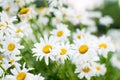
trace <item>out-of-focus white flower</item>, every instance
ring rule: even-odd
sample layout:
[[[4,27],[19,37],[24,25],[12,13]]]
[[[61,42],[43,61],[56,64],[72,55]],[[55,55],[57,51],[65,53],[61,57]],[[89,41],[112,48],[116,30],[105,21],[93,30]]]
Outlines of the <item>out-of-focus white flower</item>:
[[[0,45],[1,43],[4,39],[3,33],[4,34],[3,32],[0,32]]]
[[[120,68],[120,52],[118,50],[115,55],[114,53],[111,59],[111,62],[113,66],[118,68],[119,70]]]
[[[95,25],[91,25],[87,27],[87,31],[91,33],[93,32],[97,32],[97,26]]]
[[[120,51],[118,51],[114,54],[113,55],[111,59],[112,66],[116,67],[116,68],[120,69]]]
[[[64,3],[66,3],[66,0],[48,0],[48,1],[50,5],[50,7],[59,7],[63,6]]]
[[[98,47],[98,53],[104,57],[107,58],[108,54],[110,51],[114,52],[115,51],[115,47],[113,43],[112,42],[110,37],[103,36],[101,37],[100,37],[97,44],[98,45],[97,49]]]
[[[15,0],[15,3],[19,5],[19,7],[22,7],[31,3],[35,1],[36,0]]]
[[[92,18],[100,18],[102,15],[103,14],[99,11],[88,11],[88,16]]]
[[[2,32],[6,34],[11,34],[12,32],[12,35],[15,31],[15,28],[13,24],[14,21],[16,21],[16,17],[9,17],[6,12],[5,13],[4,11],[0,13],[0,28],[1,32]]]
[[[72,60],[74,64],[80,64],[84,62],[97,61],[99,60],[98,53],[97,55],[95,44],[97,44],[93,41],[95,40],[89,39],[89,36],[87,41],[87,38],[85,38],[75,41],[74,44],[73,44],[71,49],[73,49],[73,59]]]
[[[38,23],[42,26],[44,26],[48,24],[49,20],[47,17],[43,16],[44,17],[40,16],[38,19]]]
[[[0,64],[6,71],[9,67],[7,63],[8,62],[5,57],[4,55],[0,55]],[[2,68],[0,68],[0,76],[4,75],[5,74]]]
[[[101,64],[95,63],[93,65],[96,77],[97,76],[104,75],[106,73],[106,69],[105,64]]]
[[[50,15],[48,14],[52,11],[49,10],[53,9],[52,10],[54,9],[52,8],[40,7],[36,9],[36,11],[38,14],[38,15],[42,17],[46,15]]]
[[[17,20],[16,17],[17,16],[11,17],[9,17],[6,12],[5,13],[4,11],[0,13],[0,19],[2,24],[3,22],[4,27],[5,25],[8,26],[9,26],[13,24],[13,22]]]
[[[30,24],[26,22],[22,21],[24,22],[21,22],[15,26],[17,26],[16,32],[15,30],[16,34],[17,34],[20,35],[18,34],[25,35],[26,37],[30,38],[30,33],[31,34],[32,34],[32,30]],[[23,34],[21,34],[21,33],[22,33]],[[29,37],[28,37],[28,36],[29,36]]]
[[[111,59],[111,62],[113,66],[119,69],[120,69],[120,43],[119,39],[120,35],[120,30],[118,29],[112,29],[108,31],[107,35],[111,37],[116,49],[116,51],[113,55]]]
[[[64,64],[64,61],[67,59],[69,59],[69,55],[71,54],[71,50],[70,45],[69,43],[60,43],[58,46],[59,52],[56,54],[55,59],[57,62],[61,64],[61,63]]]
[[[57,28],[52,30],[54,31],[51,32],[52,35],[56,37],[61,41],[62,40],[66,40],[69,35],[70,37],[70,30],[69,30],[67,25],[63,24],[59,24],[55,27]]]
[[[34,7],[30,6],[32,7],[27,7],[23,8],[19,11],[18,16],[20,17],[21,21],[27,21],[34,17],[37,13],[35,13],[35,11]]]
[[[120,51],[120,43],[119,39],[120,35],[120,29],[112,29],[108,31],[107,35],[110,36],[114,44],[116,49],[118,50],[116,51]]]
[[[94,74],[94,70],[92,66],[91,68],[91,65],[88,63],[84,63],[83,65],[79,66],[78,65],[75,71],[75,73],[79,73],[78,76],[80,79],[84,78],[84,77],[88,80],[90,80],[92,76],[96,75]]]
[[[75,40],[79,40],[86,36],[86,30],[85,29],[79,30],[78,28],[74,34],[73,33],[73,37]]]
[[[63,14],[61,10],[53,9],[52,12],[54,12],[55,17],[52,18],[52,25],[56,26],[58,24],[63,20]]]
[[[105,26],[108,27],[114,22],[112,18],[109,16],[103,16],[105,17],[101,17],[99,21],[100,24]]]
[[[3,0],[0,2],[0,6],[2,6],[3,10],[9,14],[11,16],[15,15],[14,16],[16,15],[18,10],[19,10],[18,5],[13,1],[15,0],[8,0],[10,1]]]
[[[23,49],[24,47],[20,45],[19,41],[21,41],[17,38],[13,38],[13,36],[7,35],[4,41],[2,41],[1,45],[3,46],[0,50],[4,55],[19,55],[20,53],[20,49]]]
[[[21,66],[20,63],[17,62],[20,61],[21,57],[20,56],[16,56],[12,55],[13,56],[8,56],[8,60],[7,58],[8,62],[8,66],[10,66],[14,65],[16,67],[20,67]]]
[[[67,1],[67,5],[75,9],[75,10],[79,10],[78,11],[82,9],[83,10],[89,10],[87,9],[91,10],[96,9],[94,8],[99,7],[103,4],[103,0],[91,0],[93,1],[87,0],[75,0],[77,1],[71,0],[67,0],[66,3]]]

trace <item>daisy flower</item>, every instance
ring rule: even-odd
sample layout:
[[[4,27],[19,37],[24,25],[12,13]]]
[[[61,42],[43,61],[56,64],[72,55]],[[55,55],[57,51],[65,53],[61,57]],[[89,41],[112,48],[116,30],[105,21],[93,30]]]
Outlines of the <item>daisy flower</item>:
[[[9,56],[7,57],[8,63],[7,61],[8,66],[10,66],[14,65],[16,67],[20,67],[21,65],[21,64],[17,62],[21,60],[21,57],[20,56],[16,56],[12,55],[13,56]]]
[[[105,64],[102,64],[94,63],[93,66],[95,70],[95,75],[97,76],[104,75],[106,73],[106,69]]]
[[[80,79],[84,78],[84,77],[88,80],[90,80],[91,77],[94,76],[94,72],[93,67],[91,67],[89,63],[86,63],[80,66],[77,66],[76,71],[75,69],[75,73],[79,73],[78,76]]]
[[[60,10],[54,9],[51,11],[54,12],[55,17],[52,18],[52,25],[55,26],[58,24],[60,24],[60,23],[63,19],[63,14]]]
[[[16,31],[16,35],[20,36],[24,36],[28,38],[30,38],[30,34],[33,34],[32,29],[31,30],[30,24],[23,21],[24,22],[21,22],[15,26],[17,26],[15,33]]]
[[[100,37],[97,44],[98,52],[99,54],[106,58],[107,58],[108,54],[108,52],[112,51],[113,53],[115,50],[115,49],[114,45],[113,45],[110,37],[109,37],[104,36]]]
[[[55,60],[54,56],[57,52],[59,50],[55,49],[57,48],[56,40],[57,40],[55,37],[51,36],[48,38],[47,34],[46,36],[45,34],[44,38],[40,38],[40,43],[35,43],[34,47],[35,46],[36,47],[32,49],[34,54],[33,56],[36,56],[38,61],[38,59],[41,61],[43,57],[45,60],[45,62],[48,66],[49,62],[49,57],[53,62]]]
[[[33,13],[31,12],[33,12],[31,8],[27,7],[24,7],[26,8],[22,8],[19,12],[18,15],[22,22],[23,21],[27,21],[32,18]]]
[[[7,14],[8,13],[5,13],[4,11],[0,13],[0,21],[1,19],[0,26],[0,30],[5,33],[7,34],[12,33],[16,32],[15,31],[15,28],[13,24],[14,21],[16,21],[16,17],[15,16],[10,18]]]
[[[4,12],[4,11],[0,13],[0,19],[4,26],[9,26],[13,24],[13,22],[17,20],[15,16],[13,17],[9,17],[6,12]]]
[[[83,39],[75,41],[73,45],[72,44],[73,54],[73,60],[72,58],[73,63],[79,62],[78,63],[82,62],[83,61],[98,61],[99,59],[99,58],[95,49],[94,44],[93,45],[89,39],[87,41],[86,38]],[[92,44],[92,45],[91,46],[91,44]],[[78,61],[81,60],[79,61],[81,62]]]
[[[70,45],[69,43],[60,43],[58,46],[59,51],[56,55],[55,58],[57,62],[64,63],[65,60],[70,58],[69,57],[69,56],[71,52]]]
[[[82,29],[81,32],[78,28],[74,34],[73,33],[73,38],[76,40],[78,40],[86,36],[86,34],[85,29]]]
[[[60,40],[66,40],[69,35],[70,37],[70,32],[67,25],[63,24],[58,24],[56,28],[57,29],[54,29],[51,33],[52,35],[56,37]]]
[[[23,64],[23,68],[22,71],[19,67],[12,69],[11,70],[12,75],[7,75],[5,78],[5,80],[34,80],[33,76],[34,75],[28,72],[29,71],[33,69],[34,68],[27,68],[29,69],[25,68],[25,64]]]
[[[24,47],[19,44],[19,40],[20,41],[18,38],[13,38],[13,36],[11,35],[7,35],[4,41],[1,43],[3,47],[0,49],[0,51],[4,53],[6,55],[19,55],[20,54],[20,50],[18,49],[23,49]]]
[[[19,9],[18,5],[13,1],[15,0],[6,1],[2,0],[0,3],[3,3],[1,5],[4,11],[7,12],[10,16],[13,15],[11,16],[15,15],[16,15],[16,14]],[[13,8],[14,7],[16,8]]]

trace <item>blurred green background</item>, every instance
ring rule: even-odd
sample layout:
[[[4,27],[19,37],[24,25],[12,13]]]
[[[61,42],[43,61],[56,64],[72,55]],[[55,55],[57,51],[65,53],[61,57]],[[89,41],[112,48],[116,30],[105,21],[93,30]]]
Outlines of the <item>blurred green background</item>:
[[[113,18],[114,22],[110,27],[111,28],[120,28],[120,7],[119,3],[120,5],[120,0],[104,0],[105,4],[101,9],[98,10],[102,11],[103,17],[105,15],[109,15]],[[44,1],[46,0],[37,0],[34,2],[38,5],[36,6],[45,6],[44,2],[45,3]]]
[[[105,0],[105,5],[103,9],[101,9],[101,10],[104,16],[105,15],[110,15],[114,20],[114,22],[111,26],[111,28],[120,28],[120,9],[119,0]]]

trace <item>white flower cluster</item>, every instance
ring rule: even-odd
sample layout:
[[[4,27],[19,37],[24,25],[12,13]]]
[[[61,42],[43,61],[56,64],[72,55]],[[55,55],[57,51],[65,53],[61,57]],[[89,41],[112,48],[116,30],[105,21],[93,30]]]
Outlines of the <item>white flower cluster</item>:
[[[100,64],[100,56],[107,58],[110,51],[114,52],[115,50],[115,48],[111,41],[111,39],[105,36],[103,36],[99,38],[95,36],[90,34],[90,33],[85,32],[85,30],[82,31],[78,30],[76,31],[78,32],[74,32],[73,43],[71,44],[70,45],[68,37],[70,36],[70,32],[66,25],[62,24],[58,24],[56,29],[53,29],[53,30],[50,35],[51,36],[45,35],[44,38],[40,38],[40,42],[35,44],[33,50],[34,56],[36,56],[38,61],[39,59],[40,61],[44,58],[47,65],[49,64],[49,59],[56,62],[64,64],[65,59],[66,60],[70,60],[76,65],[76,69],[75,73],[79,73],[79,77],[81,80],[84,76],[85,77],[89,80],[93,76],[97,76],[104,75],[106,71],[106,69],[105,64]]]
[[[114,53],[111,59],[111,62],[113,66],[119,69],[120,69],[120,43],[119,39],[120,35],[120,29],[112,29],[108,31],[108,35],[111,36],[113,41],[115,45],[116,50],[115,55]],[[113,33],[114,33],[114,34],[113,35]]]
[[[101,7],[99,6],[103,5],[103,0],[75,0],[77,1],[71,0],[48,0],[49,4],[48,7],[37,7],[34,3],[35,0],[10,0],[8,1],[4,0],[0,0],[0,7],[2,8],[2,12],[0,12],[0,79],[5,80],[44,80],[40,73],[36,75],[29,71],[31,71],[35,69],[33,68],[29,68],[28,64],[26,61],[22,66],[21,60],[25,58],[22,56],[21,49],[29,51],[32,50],[30,53],[33,53],[32,56],[35,56],[36,60],[36,61],[40,61],[45,60],[46,66],[51,62],[56,62],[60,64],[64,65],[66,60],[70,61],[71,62],[76,66],[75,72],[76,76],[78,72],[78,77],[81,79],[85,78],[89,80],[94,76],[100,76],[105,74],[106,72],[106,65],[107,64],[99,62],[101,61],[100,56],[107,60],[109,52],[114,52],[115,48],[111,40],[111,38],[104,35],[100,37],[95,36],[90,32],[93,32],[97,30],[95,19],[96,18],[98,19],[100,24],[107,26],[111,26],[109,25],[113,23],[113,20],[109,17],[102,17],[102,13],[97,11],[92,11],[97,7]],[[84,29],[80,28],[75,28],[76,25],[84,26],[88,26]],[[28,47],[24,47],[24,43],[26,43]],[[13,16],[17,16],[18,17],[13,17]],[[20,42],[25,41],[22,43]],[[30,47],[33,46],[32,48]]]
[[[101,25],[109,27],[113,22],[113,19],[109,16],[102,17],[102,13],[99,11],[93,11],[94,9],[98,7],[103,6],[104,2],[104,0],[91,0],[93,1],[87,0],[75,0],[77,1],[71,0],[47,0],[49,1],[51,5],[50,4],[50,8],[49,10],[54,13],[55,17],[52,18],[52,24],[55,25],[58,23],[62,22],[63,20],[68,21],[74,25],[84,24],[84,25],[88,26],[88,30],[92,32],[95,32],[97,30],[96,25],[95,19],[97,19],[95,18],[99,19],[99,24],[101,24]],[[56,7],[58,8],[55,8]]]
[[[0,13],[0,53],[1,51],[0,58],[0,76],[4,76],[4,75],[8,73],[6,72],[5,74],[4,71],[6,71],[13,66],[15,67],[12,70],[11,68],[11,73],[14,75],[7,75],[2,79],[5,80],[22,80],[26,79],[24,80],[37,79],[41,80],[45,79],[43,78],[39,75],[34,75],[30,73],[26,73],[30,70],[32,69],[26,69],[24,64],[23,66],[23,69],[22,71],[20,68],[22,65],[19,63],[17,62],[20,61],[22,57],[20,56],[21,52],[20,54],[20,49],[22,49],[25,47],[21,45],[20,44],[20,38],[22,37],[18,37],[18,32],[20,32],[20,29],[15,28],[15,25],[12,23],[17,19],[14,17],[12,18],[8,17],[8,16],[5,12],[1,12],[3,13]]]

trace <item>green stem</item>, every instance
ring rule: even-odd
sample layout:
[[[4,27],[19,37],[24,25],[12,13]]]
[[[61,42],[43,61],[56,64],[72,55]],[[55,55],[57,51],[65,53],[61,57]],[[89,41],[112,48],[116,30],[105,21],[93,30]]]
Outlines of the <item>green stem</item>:
[[[70,64],[69,60],[66,60],[65,66],[67,70],[67,74],[69,75],[69,79],[74,80],[76,80],[76,78],[73,73],[74,73],[72,69],[72,65],[71,67],[72,64]]]
[[[33,27],[31,22],[30,21],[30,25],[34,35],[37,41],[39,40],[36,32]]]
[[[7,74],[9,74],[4,68],[0,63],[0,68]]]
[[[26,63],[28,67],[32,67],[25,57],[22,55],[22,52],[20,55]]]
[[[23,42],[24,40],[25,47],[26,45],[28,49],[29,48],[28,52],[31,53],[31,46],[30,48],[31,45],[25,40],[27,39],[22,38]]]
[[[80,24],[80,29],[81,31],[84,27],[84,25],[82,24]]]
[[[48,4],[46,0],[43,0],[44,3],[47,8],[48,6]]]
[[[36,25],[41,36],[43,37],[43,34],[39,24],[37,23],[36,19],[32,19],[32,20],[35,24]]]

